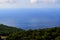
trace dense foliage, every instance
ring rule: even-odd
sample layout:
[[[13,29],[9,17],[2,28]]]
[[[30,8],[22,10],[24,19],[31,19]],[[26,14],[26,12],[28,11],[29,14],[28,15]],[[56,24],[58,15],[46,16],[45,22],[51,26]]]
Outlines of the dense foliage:
[[[19,32],[10,34],[7,39],[8,40],[60,40],[60,27],[57,27],[53,28],[47,28],[43,29],[31,30]]]
[[[13,27],[8,26],[4,25],[0,25],[0,35],[7,35],[8,36],[6,40],[60,40],[60,27],[48,28],[41,29],[31,30],[24,30]]]
[[[14,32],[17,32],[22,31],[24,30],[20,29],[14,27],[8,26],[1,24],[0,25],[0,36],[6,36]]]

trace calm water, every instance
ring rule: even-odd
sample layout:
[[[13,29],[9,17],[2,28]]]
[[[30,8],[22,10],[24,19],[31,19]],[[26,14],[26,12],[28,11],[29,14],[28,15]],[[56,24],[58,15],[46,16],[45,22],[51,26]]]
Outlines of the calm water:
[[[41,28],[51,27],[60,26],[60,9],[56,8],[54,9],[4,9],[0,10],[0,23],[11,26],[13,26],[24,29],[32,29],[30,28],[34,29]]]

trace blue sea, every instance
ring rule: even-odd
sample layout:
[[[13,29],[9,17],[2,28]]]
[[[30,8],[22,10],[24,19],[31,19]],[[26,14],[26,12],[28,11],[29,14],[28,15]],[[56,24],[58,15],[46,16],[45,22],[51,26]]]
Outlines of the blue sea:
[[[59,27],[60,25],[60,8],[30,8],[32,9],[28,8],[19,8],[11,9],[7,8],[9,9],[0,9],[0,24],[2,24],[15,27],[25,29],[38,29],[41,28],[39,29],[44,28]]]

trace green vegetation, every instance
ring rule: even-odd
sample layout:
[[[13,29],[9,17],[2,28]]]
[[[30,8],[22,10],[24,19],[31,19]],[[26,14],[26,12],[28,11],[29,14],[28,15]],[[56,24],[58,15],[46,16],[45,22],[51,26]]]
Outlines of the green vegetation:
[[[60,40],[60,27],[48,28],[42,29],[30,30],[24,30],[13,27],[8,26],[4,25],[1,24],[0,27],[0,35],[3,36],[7,36],[6,40]],[[1,39],[1,38],[0,37],[0,39]]]
[[[0,36],[6,36],[14,32],[17,32],[22,31],[24,30],[20,29],[14,27],[8,26],[1,24],[0,25]]]

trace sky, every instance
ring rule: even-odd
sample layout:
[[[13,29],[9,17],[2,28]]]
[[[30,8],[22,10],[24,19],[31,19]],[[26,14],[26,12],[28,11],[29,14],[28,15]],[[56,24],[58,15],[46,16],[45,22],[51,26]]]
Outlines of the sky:
[[[60,0],[0,0],[0,8],[60,8]]]

